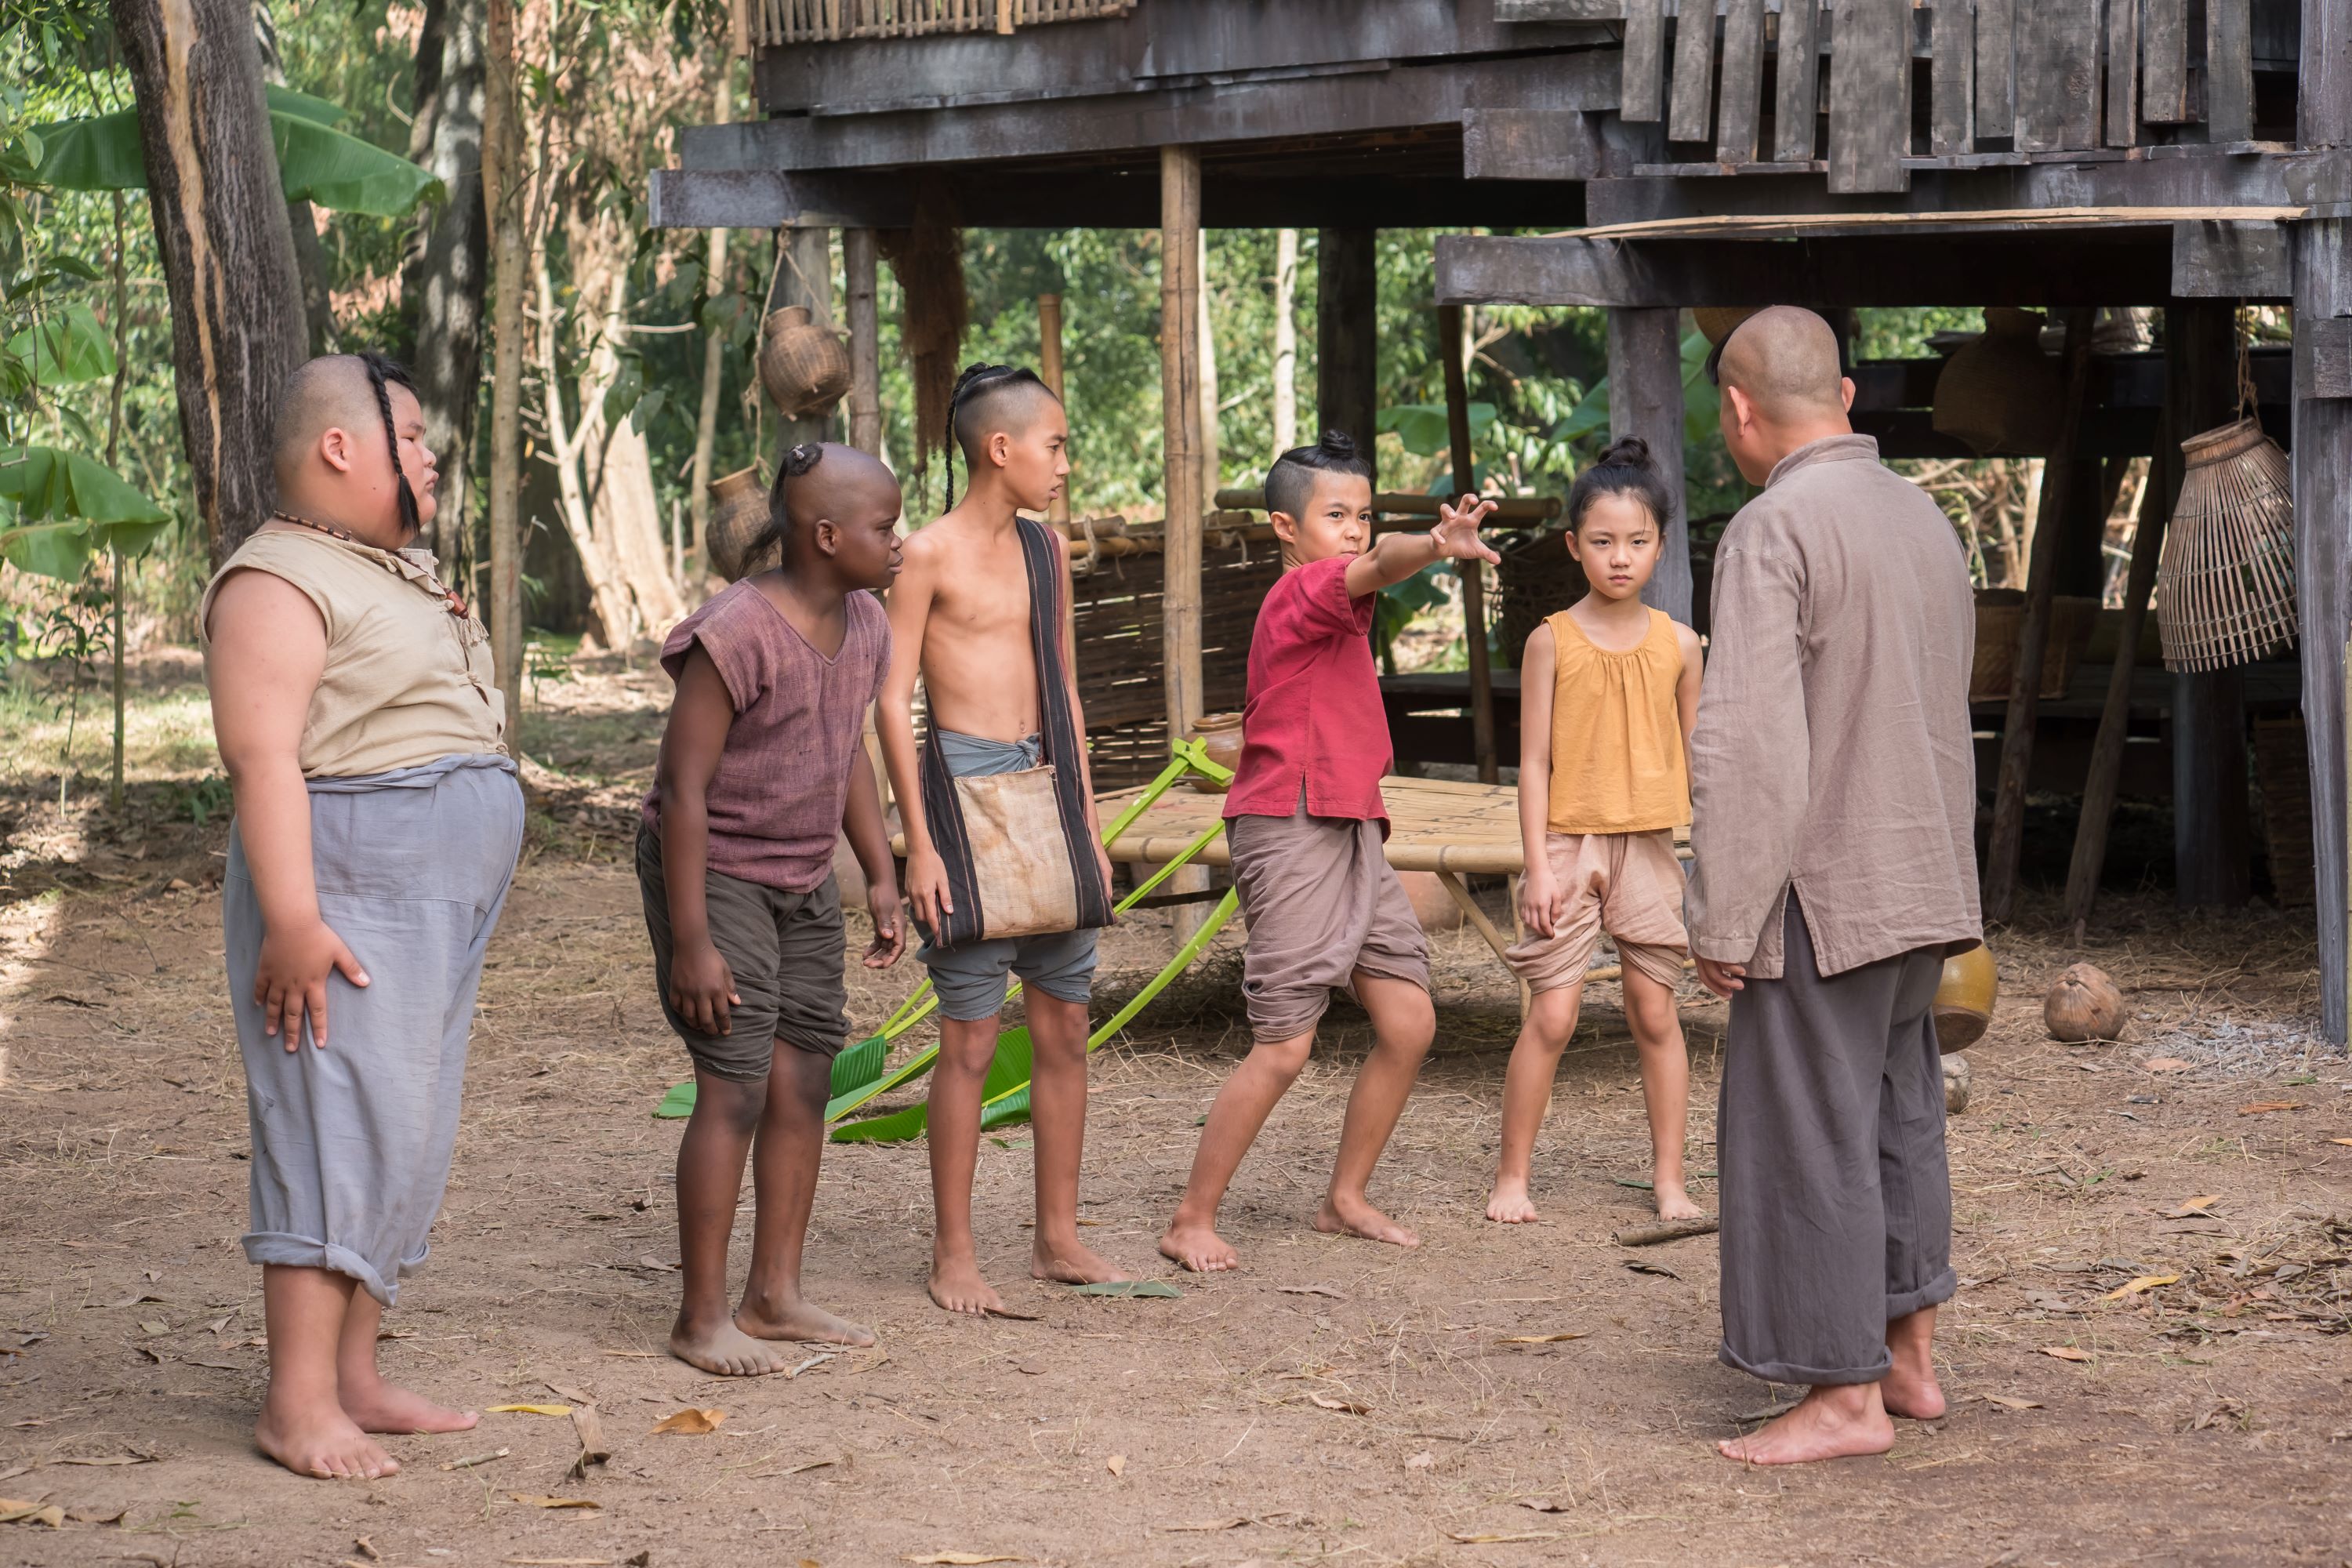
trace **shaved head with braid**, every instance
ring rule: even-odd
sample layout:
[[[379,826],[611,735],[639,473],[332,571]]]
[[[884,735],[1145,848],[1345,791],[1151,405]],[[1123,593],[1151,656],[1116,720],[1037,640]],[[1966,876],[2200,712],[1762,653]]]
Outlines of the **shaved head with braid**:
[[[289,512],[315,523],[328,523],[382,548],[405,547],[430,523],[436,509],[437,475],[434,457],[424,446],[422,411],[408,374],[397,363],[374,351],[317,357],[296,369],[282,395],[273,428],[273,459],[281,503]]]

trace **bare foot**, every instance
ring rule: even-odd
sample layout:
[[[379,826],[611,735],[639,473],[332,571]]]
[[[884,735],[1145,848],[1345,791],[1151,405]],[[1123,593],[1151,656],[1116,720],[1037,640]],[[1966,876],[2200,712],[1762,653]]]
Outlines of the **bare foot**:
[[[1032,1277],[1038,1279],[1077,1285],[1126,1281],[1133,1276],[1074,1240],[1049,1246],[1041,1234],[1033,1247]]]
[[[401,1467],[338,1405],[329,1404],[289,1409],[267,1401],[254,1431],[257,1444],[266,1455],[298,1475],[325,1479],[379,1479],[397,1473]]]
[[[1529,1196],[1527,1184],[1524,1180],[1498,1175],[1490,1194],[1486,1213],[1490,1221],[1507,1224],[1536,1222],[1539,1215]]]
[[[929,1293],[936,1304],[947,1310],[982,1316],[1005,1310],[1002,1300],[978,1271],[976,1264],[968,1260],[943,1260],[935,1258],[929,1284]]]
[[[1344,1201],[1327,1195],[1314,1222],[1314,1229],[1328,1234],[1345,1235],[1407,1247],[1418,1247],[1420,1237],[1360,1197]]]
[[[1911,1419],[1934,1420],[1947,1412],[1948,1401],[1935,1375],[1931,1361],[1911,1365],[1911,1358],[1898,1352],[1887,1375],[1879,1384],[1882,1404],[1890,1415]]]
[[[758,1307],[748,1297],[733,1318],[734,1325],[745,1334],[760,1340],[837,1344],[861,1348],[873,1345],[877,1339],[872,1331],[804,1301]]]
[[[1654,1203],[1659,1217],[1663,1222],[1703,1217],[1705,1211],[1692,1201],[1679,1182],[1657,1181],[1654,1188]]]
[[[1865,1391],[1857,1401],[1852,1388],[1811,1390],[1799,1405],[1754,1433],[1717,1444],[1724,1457],[1750,1465],[1798,1464],[1838,1458],[1885,1454],[1894,1445],[1894,1429],[1874,1384],[1856,1385]]]
[[[792,1363],[788,1352],[763,1340],[753,1338],[727,1320],[707,1328],[691,1324],[682,1316],[674,1325],[668,1346],[675,1356],[705,1372],[728,1376],[759,1376],[785,1371]]]
[[[1234,1249],[1217,1234],[1213,1226],[1173,1221],[1158,1244],[1159,1253],[1191,1272],[1228,1271],[1238,1268],[1238,1256]]]
[[[376,1378],[371,1386],[354,1388],[347,1382],[339,1391],[339,1404],[353,1423],[365,1432],[400,1434],[445,1433],[472,1429],[480,1419],[476,1412],[442,1406],[407,1389]]]

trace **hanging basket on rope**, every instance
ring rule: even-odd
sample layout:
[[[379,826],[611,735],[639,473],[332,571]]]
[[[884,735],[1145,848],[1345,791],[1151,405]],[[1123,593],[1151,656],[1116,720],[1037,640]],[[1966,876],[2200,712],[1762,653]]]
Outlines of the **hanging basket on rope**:
[[[1933,398],[1932,424],[1936,433],[1958,439],[1979,456],[2046,456],[2065,413],[2064,377],[2039,342],[2045,318],[2036,311],[1994,306],[1984,310],[1985,331],[1955,350],[1939,373]]]
[[[2174,672],[2208,671],[2246,663],[2294,640],[2297,631],[2292,490],[2287,459],[2249,416],[2182,442],[2184,470],[2181,490],[2164,541],[2158,575],[2158,608],[2165,666]]]

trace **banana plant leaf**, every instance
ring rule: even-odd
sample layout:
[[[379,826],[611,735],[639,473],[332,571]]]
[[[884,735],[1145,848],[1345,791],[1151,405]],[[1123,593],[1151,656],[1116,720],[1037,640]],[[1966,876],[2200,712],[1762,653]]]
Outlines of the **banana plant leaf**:
[[[116,370],[116,361],[108,333],[87,304],[76,302],[57,315],[18,332],[7,344],[7,353],[28,363],[33,376],[51,387],[111,378]]]
[[[267,89],[271,133],[278,162],[281,189],[288,200],[309,200],[331,209],[380,216],[401,216],[442,188],[439,181],[417,164],[337,128],[345,112],[331,102],[273,86]],[[134,190],[148,184],[135,109],[57,122],[37,128],[43,153],[37,174],[40,183],[56,188],[79,190]]]
[[[101,462],[75,452],[44,446],[0,447],[0,522],[14,515],[23,521],[0,530],[0,557],[25,572],[68,581],[79,579],[91,553],[117,547],[127,556],[144,552],[169,525],[169,516]]]

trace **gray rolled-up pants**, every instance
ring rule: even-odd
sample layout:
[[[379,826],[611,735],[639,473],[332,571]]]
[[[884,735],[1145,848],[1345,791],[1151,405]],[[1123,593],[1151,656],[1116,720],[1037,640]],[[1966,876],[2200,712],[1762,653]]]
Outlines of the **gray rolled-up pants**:
[[[1940,1058],[1930,1012],[1943,962],[1942,949],[1916,950],[1823,978],[1794,890],[1785,903],[1785,964],[1780,979],[1749,978],[1732,999],[1718,1113],[1723,1363],[1771,1382],[1812,1385],[1876,1382],[1889,1372],[1886,1323],[1951,1298],[1957,1282],[1949,1262],[1951,1210]]]
[[[427,1232],[442,1204],[456,1134],[473,1010],[486,949],[510,883],[523,836],[523,802],[512,763],[500,756],[460,754],[389,774],[309,780],[314,877],[321,918],[356,956],[372,984],[362,989],[333,972],[327,978],[329,1044],[288,1051],[282,1036],[268,1036],[253,991],[264,922],[239,835],[233,825],[223,894],[226,963],[249,1095],[251,1227],[241,1241],[252,1263],[325,1268],[350,1276],[383,1305],[393,1304],[400,1278],[424,1261]]]

